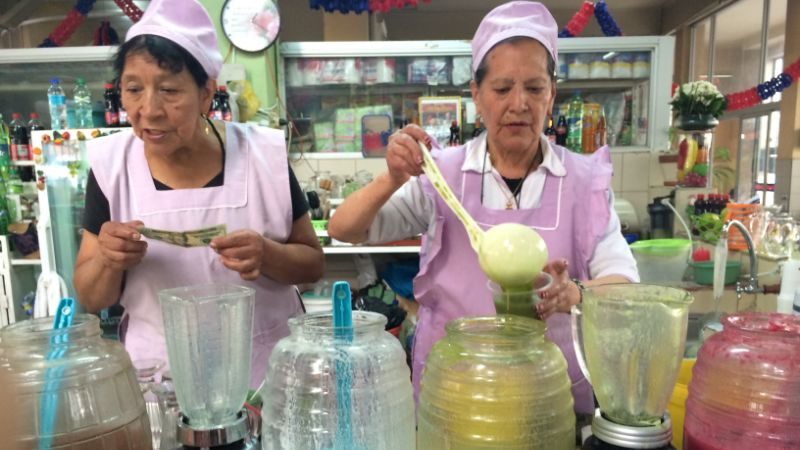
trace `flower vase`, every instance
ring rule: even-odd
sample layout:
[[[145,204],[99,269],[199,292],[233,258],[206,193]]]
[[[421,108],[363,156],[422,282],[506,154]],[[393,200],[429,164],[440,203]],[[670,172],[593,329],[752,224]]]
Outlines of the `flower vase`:
[[[678,153],[677,172],[677,186],[706,188],[711,186],[710,180],[712,175],[712,144],[714,129],[718,122],[712,115],[681,115],[676,120],[677,137],[676,141]]]

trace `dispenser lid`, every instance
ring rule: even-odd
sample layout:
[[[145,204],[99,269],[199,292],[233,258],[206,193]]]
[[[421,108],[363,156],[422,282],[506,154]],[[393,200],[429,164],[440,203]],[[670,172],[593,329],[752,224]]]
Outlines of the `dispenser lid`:
[[[650,255],[663,256],[676,256],[685,251],[687,247],[691,245],[691,241],[684,239],[652,239],[650,240],[640,240],[630,245],[631,250],[638,253]]]

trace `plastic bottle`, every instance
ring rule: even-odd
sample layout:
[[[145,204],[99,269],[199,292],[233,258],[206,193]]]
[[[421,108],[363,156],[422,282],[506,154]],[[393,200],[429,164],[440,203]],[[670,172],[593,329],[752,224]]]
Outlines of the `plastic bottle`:
[[[582,149],[582,138],[583,100],[580,94],[580,91],[576,91],[569,104],[567,121],[568,125],[567,142],[567,148],[575,152],[580,153]]]
[[[550,143],[556,143],[556,127],[555,129],[554,124],[553,117],[551,116],[549,117],[548,118],[548,124],[544,132],[545,135]]]
[[[695,202],[695,215],[700,215],[706,212],[706,203],[704,194],[699,194],[697,195],[697,199]]]
[[[558,119],[556,127],[556,144],[562,146],[567,146],[568,127],[567,122],[565,116],[561,114]]]
[[[114,127],[119,125],[119,105],[118,96],[114,88],[113,84],[107,82],[104,86],[105,90],[104,95],[105,124],[110,127]]]
[[[115,93],[117,105],[119,122],[119,126],[122,127],[130,126],[127,112],[122,104],[121,97],[121,93],[119,89],[115,89]]]
[[[221,105],[220,91],[216,90],[212,99],[212,103],[211,103],[209,111],[208,116],[211,119],[219,120],[223,120]]]
[[[595,151],[606,144],[607,137],[606,132],[606,123],[604,110],[601,104],[598,114],[599,114],[597,123],[595,129]]]
[[[39,119],[39,115],[34,112],[29,115],[30,119],[28,123],[28,131],[31,136],[33,131],[44,130],[45,128],[41,123]]]
[[[23,122],[21,114],[14,112],[12,115],[12,120],[9,127],[10,141],[10,159],[16,161],[30,159],[30,138],[28,130],[25,123]]]
[[[79,128],[93,128],[91,93],[85,82],[82,78],[77,78],[73,93],[73,98],[75,111],[76,127]]]
[[[229,100],[229,94],[227,93],[227,89],[225,85],[220,85],[218,88],[218,92],[220,101],[221,119],[225,121],[232,121],[232,115]]]
[[[52,130],[60,130],[67,127],[67,117],[66,100],[64,90],[60,85],[60,81],[57,77],[51,80],[51,85],[47,91]]]
[[[6,167],[9,159],[10,151],[10,134],[8,126],[6,125],[2,114],[0,114],[0,164],[5,163]]]

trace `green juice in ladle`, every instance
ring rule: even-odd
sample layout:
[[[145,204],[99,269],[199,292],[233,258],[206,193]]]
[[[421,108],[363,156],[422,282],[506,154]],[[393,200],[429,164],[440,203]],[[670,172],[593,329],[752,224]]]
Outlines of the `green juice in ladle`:
[[[538,317],[533,306],[537,298],[535,292],[549,285],[550,276],[540,273],[548,260],[548,252],[545,242],[535,230],[521,224],[505,223],[497,225],[484,232],[462,206],[453,193],[442,176],[428,150],[423,144],[419,143],[424,162],[423,168],[433,186],[464,226],[469,237],[471,245],[478,256],[480,266],[490,281],[499,287],[493,295],[498,314],[512,314],[533,317]]]

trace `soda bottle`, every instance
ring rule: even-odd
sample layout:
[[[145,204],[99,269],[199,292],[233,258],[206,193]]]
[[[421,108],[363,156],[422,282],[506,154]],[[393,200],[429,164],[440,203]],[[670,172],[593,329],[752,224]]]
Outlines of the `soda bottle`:
[[[221,103],[220,91],[218,88],[213,96],[212,101],[208,115],[209,118],[219,120],[223,120],[222,108]]]
[[[595,150],[607,144],[606,143],[607,138],[606,135],[606,123],[604,110],[601,104],[598,114],[599,114],[597,122],[595,129]]]
[[[700,215],[706,212],[707,205],[706,203],[704,194],[698,194],[695,203],[695,213],[696,215]]]
[[[73,98],[75,111],[76,127],[79,128],[93,128],[91,93],[83,78],[77,78],[75,86],[73,90]]]
[[[221,85],[219,88],[220,104],[220,108],[222,115],[222,120],[227,121],[232,121],[232,114],[229,101],[229,95],[225,85]]]
[[[23,121],[20,114],[15,111],[12,115],[12,120],[10,124],[10,159],[16,161],[30,159],[30,139],[26,125]]]
[[[568,106],[568,116],[567,121],[568,125],[567,138],[567,148],[575,152],[580,153],[582,149],[582,137],[583,129],[582,125],[583,113],[583,101],[580,94],[580,91],[576,91]]]
[[[556,129],[554,126],[553,120],[552,116],[548,116],[548,124],[544,132],[545,135],[550,143],[556,143]]]
[[[106,83],[104,86],[105,90],[104,95],[104,106],[105,114],[104,112],[106,126],[114,127],[119,125],[119,98],[112,83]]]
[[[51,80],[51,85],[47,91],[50,115],[51,117],[51,129],[56,130],[64,129],[67,125],[67,114],[65,94],[64,91],[60,85],[60,81],[57,77]]]
[[[556,144],[562,146],[566,146],[567,144],[568,127],[566,119],[563,114],[559,116],[558,121],[556,127]]]
[[[4,122],[2,114],[0,114],[0,184],[4,190],[5,188],[5,184],[8,178],[10,147],[10,135],[8,126]],[[0,213],[5,204],[5,195],[0,195]],[[4,230],[0,229],[0,233],[4,233]]]
[[[44,130],[45,128],[41,123],[39,119],[39,115],[33,111],[29,116],[30,118],[28,125],[28,131],[31,136],[33,131]]]
[[[121,101],[121,93],[119,89],[115,89],[115,93],[118,109],[118,114],[119,126],[123,127],[130,126],[129,120],[128,119],[128,115]]]

